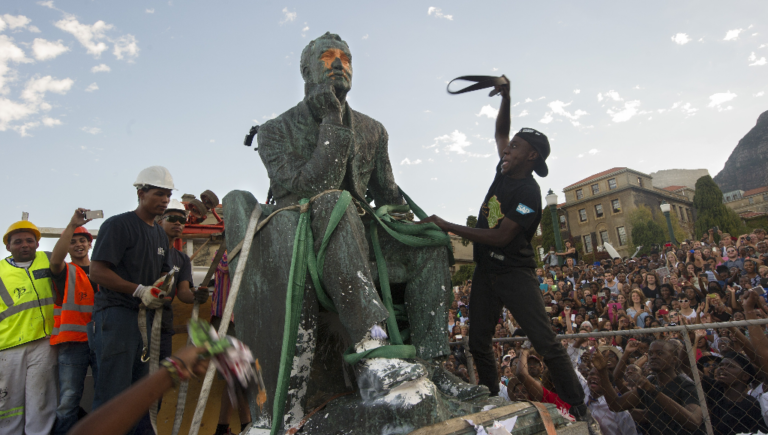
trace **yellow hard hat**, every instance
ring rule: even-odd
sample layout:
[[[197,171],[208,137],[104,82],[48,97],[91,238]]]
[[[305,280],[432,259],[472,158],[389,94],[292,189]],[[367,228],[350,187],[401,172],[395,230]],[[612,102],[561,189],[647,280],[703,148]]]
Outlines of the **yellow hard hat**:
[[[9,240],[9,236],[13,233],[19,230],[27,230],[35,235],[36,241],[39,241],[41,237],[41,234],[38,228],[32,223],[28,221],[22,220],[12,224],[5,233],[3,238],[3,242],[6,246]]]

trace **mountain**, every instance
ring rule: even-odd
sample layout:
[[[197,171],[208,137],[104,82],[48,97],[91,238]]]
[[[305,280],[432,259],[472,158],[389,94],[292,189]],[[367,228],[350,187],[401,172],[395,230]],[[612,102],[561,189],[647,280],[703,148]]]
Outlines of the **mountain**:
[[[738,190],[744,191],[768,185],[768,145],[768,110],[758,117],[756,125],[740,140],[728,159],[723,169],[715,176],[714,180],[723,193]]]

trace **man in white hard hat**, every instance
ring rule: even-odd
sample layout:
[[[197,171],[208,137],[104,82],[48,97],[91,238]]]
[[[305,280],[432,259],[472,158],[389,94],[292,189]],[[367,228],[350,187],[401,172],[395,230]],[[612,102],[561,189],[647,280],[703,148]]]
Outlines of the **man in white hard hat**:
[[[11,225],[3,236],[3,242],[12,255],[0,261],[0,434],[11,434],[48,435],[54,423],[57,399],[56,370],[57,360],[56,349],[51,346],[46,338],[51,334],[54,324],[54,302],[61,304],[61,295],[57,293],[50,269],[50,252],[36,251],[39,246],[40,232],[36,226],[28,221],[22,220]]]
[[[159,285],[164,274],[170,270],[167,260],[169,249],[168,238],[161,225],[155,223],[155,219],[163,214],[168,206],[174,185],[171,175],[165,167],[153,166],[140,171],[135,184],[139,204],[135,210],[110,217],[101,226],[91,259],[90,279],[101,287],[95,298],[93,320],[93,331],[89,331],[89,343],[95,354],[98,371],[95,383],[94,409],[119,394],[148,373],[148,364],[141,361],[143,344],[137,321],[139,306],[142,302],[149,310],[155,310],[171,299],[159,297]]]

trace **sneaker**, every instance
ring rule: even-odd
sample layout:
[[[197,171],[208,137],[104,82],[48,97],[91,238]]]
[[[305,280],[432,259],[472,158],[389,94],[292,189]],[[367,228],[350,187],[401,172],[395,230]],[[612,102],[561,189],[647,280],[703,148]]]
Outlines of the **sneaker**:
[[[444,369],[438,361],[431,364],[432,372],[431,379],[440,392],[449,396],[454,397],[461,401],[465,401],[480,398],[487,398],[490,394],[489,389],[484,385],[473,385],[465,382],[455,375]]]

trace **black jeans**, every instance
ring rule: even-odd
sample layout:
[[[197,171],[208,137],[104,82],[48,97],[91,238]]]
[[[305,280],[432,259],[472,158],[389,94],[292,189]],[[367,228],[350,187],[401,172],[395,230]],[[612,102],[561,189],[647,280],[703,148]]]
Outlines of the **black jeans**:
[[[552,329],[550,320],[544,308],[543,298],[533,269],[521,267],[504,274],[497,274],[484,271],[479,264],[473,277],[470,305],[470,318],[469,347],[477,367],[479,383],[487,386],[493,396],[499,393],[499,380],[492,345],[492,340],[497,322],[503,306],[506,306],[518,324],[524,331],[535,349],[542,357],[549,371],[557,393],[563,401],[572,405],[580,405],[584,403],[584,393],[565,349],[560,342],[555,339],[556,335]]]

